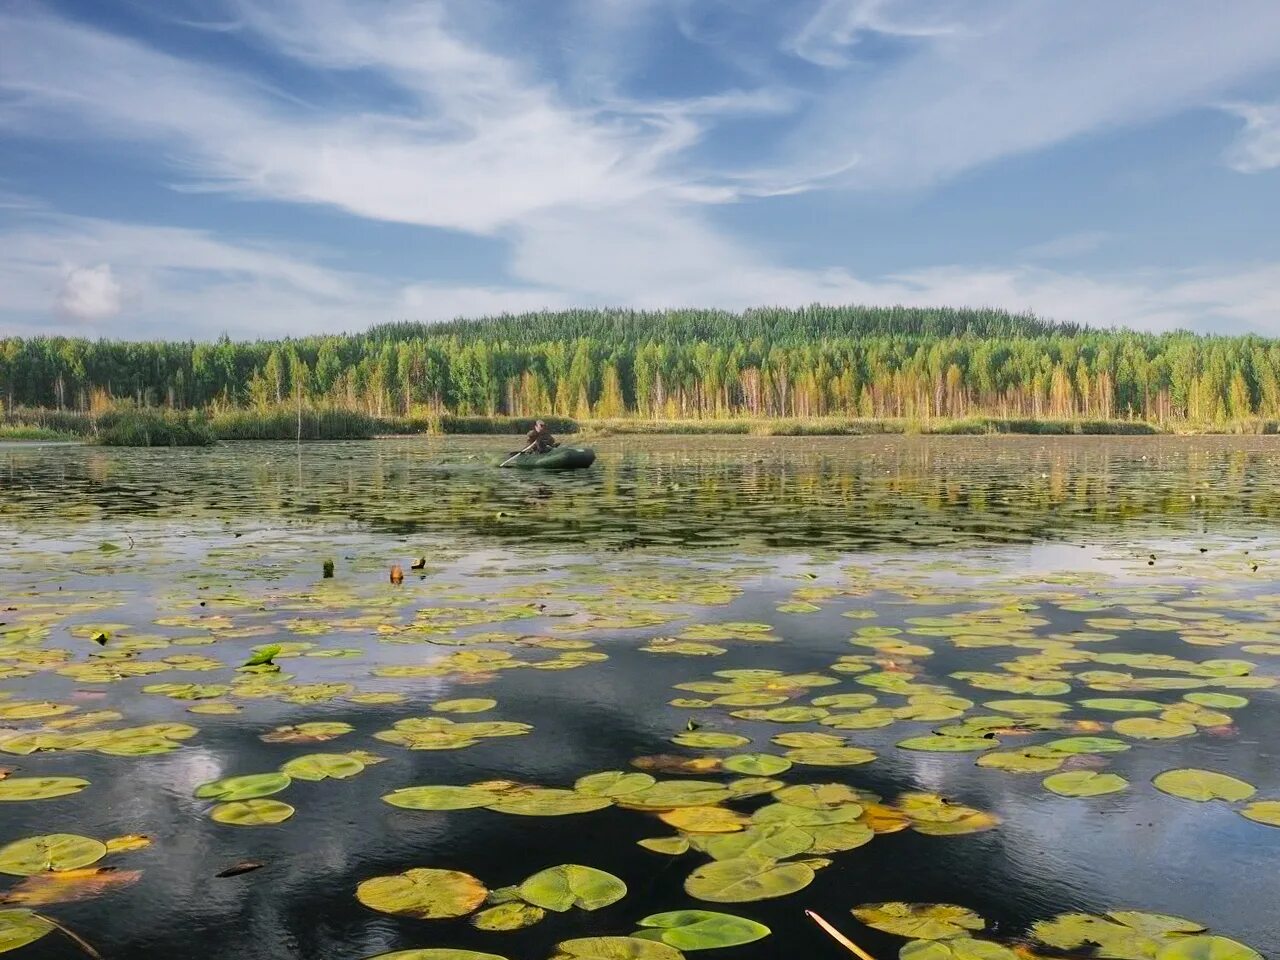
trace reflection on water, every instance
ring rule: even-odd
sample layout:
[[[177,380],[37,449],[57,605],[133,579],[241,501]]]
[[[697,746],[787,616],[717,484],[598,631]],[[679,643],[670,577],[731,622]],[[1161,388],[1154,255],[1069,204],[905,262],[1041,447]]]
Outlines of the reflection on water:
[[[457,530],[496,540],[619,548],[650,546],[797,547],[804,549],[869,549],[895,545],[952,547],[958,542],[1029,542],[1095,523],[1157,522],[1182,528],[1274,516],[1280,509],[1280,454],[1271,438],[697,438],[615,438],[598,443],[601,459],[591,471],[558,475],[491,469],[501,444],[492,439],[397,440],[308,445],[236,444],[199,451],[0,446],[0,514],[16,521],[46,515],[351,519],[387,531],[434,533]]]
[[[1004,940],[1059,912],[1140,909],[1189,917],[1275,956],[1280,831],[1240,816],[1245,803],[1193,802],[1156,791],[1151,777],[1180,766],[1232,774],[1278,800],[1276,663],[1280,663],[1276,456],[1271,439],[681,439],[607,440],[592,472],[543,476],[492,469],[499,442],[458,439],[165,451],[4,447],[0,460],[0,765],[15,776],[83,776],[91,785],[71,797],[0,804],[0,845],[35,834],[150,835],[152,846],[106,860],[142,878],[92,898],[42,906],[113,958],[361,958],[408,947],[457,947],[538,960],[568,937],[630,933],[644,915],[691,906],[724,909],[770,925],[773,937],[724,952],[737,960],[840,955],[802,916],[815,908],[880,957],[892,957],[903,940],[856,925],[849,908],[880,900],[961,903],[980,912]],[[797,895],[748,903],[699,905],[681,886],[706,855],[658,856],[635,841],[674,833],[651,813],[617,806],[582,815],[529,818],[482,808],[433,813],[395,808],[379,798],[400,787],[506,780],[564,788],[588,772],[631,769],[635,757],[787,753],[772,737],[803,731],[836,735],[877,755],[858,766],[793,765],[782,782],[851,784],[892,802],[908,791],[929,791],[1000,818],[994,829],[945,837],[908,829],[840,853]],[[358,882],[418,866],[464,870],[497,889],[558,863],[588,863],[626,880],[628,897],[597,912],[572,911],[516,933],[479,932],[465,920],[424,921],[374,913],[354,900]],[[1112,772],[1129,781],[1123,792],[1088,799],[1054,796],[1035,774],[976,765],[977,752],[918,752],[897,743],[997,715],[999,752],[1086,735],[1121,741],[1123,751],[1074,754],[1063,768]],[[297,811],[278,826],[239,827],[215,823],[194,787],[225,776],[269,772],[296,756],[359,749],[386,758],[347,780],[296,781],[278,796]],[[788,707],[830,694],[869,693],[876,704],[789,723],[675,686],[730,682],[715,672],[746,668],[821,679],[777,684]],[[449,718],[531,724],[528,735],[480,739],[459,749],[412,750],[377,735],[452,698],[493,698],[494,710]],[[176,721],[198,729],[167,752],[132,756],[65,739],[25,753],[30,734],[93,711],[118,711],[92,731]],[[1149,740],[1111,726],[1128,715],[1082,704],[1099,698],[1147,700],[1178,735]],[[312,721],[344,721],[352,731],[321,743],[264,742],[262,733]],[[671,743],[694,719],[700,730],[747,736],[750,746],[714,750]],[[280,676],[236,671],[256,647],[283,642]],[[14,956],[76,957],[70,942],[49,936]],[[1189,692],[1240,696],[1247,705],[1216,710],[1184,701]],[[5,706],[46,701],[76,710],[31,718]],[[967,707],[916,718],[931,696],[962,697]],[[1063,704],[1054,716],[1024,713],[1026,700]],[[218,871],[245,859],[264,867],[219,880]],[[765,795],[730,804],[746,814],[773,801]],[[402,587],[387,582],[392,562],[407,568]],[[730,783],[732,774],[713,769],[698,778]],[[235,712],[191,712],[213,702]]]

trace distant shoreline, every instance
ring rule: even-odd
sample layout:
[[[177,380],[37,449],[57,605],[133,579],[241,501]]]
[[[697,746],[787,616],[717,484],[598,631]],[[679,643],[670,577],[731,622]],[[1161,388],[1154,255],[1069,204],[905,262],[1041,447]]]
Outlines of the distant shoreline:
[[[21,409],[0,415],[0,442],[41,442],[78,441],[117,446],[198,446],[221,441],[247,440],[306,441],[459,435],[520,436],[532,426],[533,418],[434,414],[412,417],[382,417],[336,408],[275,408],[264,410],[177,411],[165,408],[113,409],[97,413],[32,409]],[[1039,436],[1280,435],[1280,421],[1256,419],[1207,424],[1178,421],[1155,423],[1140,420],[979,417],[929,419],[828,417],[816,418],[738,418],[663,420],[627,418],[577,420],[547,416],[547,422],[555,434],[588,442],[593,438],[658,435],[757,436],[974,436],[1023,435]]]

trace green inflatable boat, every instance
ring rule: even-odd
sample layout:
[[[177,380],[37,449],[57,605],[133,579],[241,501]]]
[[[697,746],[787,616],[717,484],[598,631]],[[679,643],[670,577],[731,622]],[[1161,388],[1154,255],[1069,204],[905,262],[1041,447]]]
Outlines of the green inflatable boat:
[[[594,463],[596,456],[592,448],[560,446],[544,453],[525,453],[508,460],[500,465],[508,468],[515,469],[569,470],[588,468]]]

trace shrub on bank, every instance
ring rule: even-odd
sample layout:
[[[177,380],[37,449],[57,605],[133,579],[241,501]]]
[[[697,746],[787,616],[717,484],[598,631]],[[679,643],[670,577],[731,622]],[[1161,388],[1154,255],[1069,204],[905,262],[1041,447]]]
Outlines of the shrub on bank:
[[[101,445],[136,447],[179,446],[188,447],[209,445],[216,442],[216,437],[205,417],[198,412],[154,409],[139,409],[107,412],[97,418],[96,442]]]

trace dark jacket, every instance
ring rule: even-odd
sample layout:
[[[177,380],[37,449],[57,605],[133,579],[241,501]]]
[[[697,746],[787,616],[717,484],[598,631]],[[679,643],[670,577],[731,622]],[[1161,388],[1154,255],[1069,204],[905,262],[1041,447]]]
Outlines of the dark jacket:
[[[544,428],[541,432],[535,428],[527,433],[527,444],[535,444],[534,452],[544,452],[558,445],[550,431]]]

